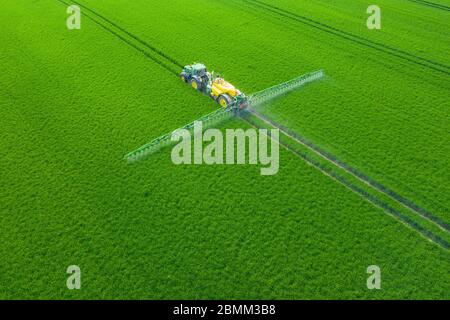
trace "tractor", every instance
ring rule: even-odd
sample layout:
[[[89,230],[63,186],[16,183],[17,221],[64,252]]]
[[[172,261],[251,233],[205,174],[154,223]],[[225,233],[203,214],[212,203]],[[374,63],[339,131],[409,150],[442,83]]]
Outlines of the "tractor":
[[[200,63],[196,63],[194,64],[185,66],[180,74],[182,81],[190,84],[192,88],[210,96],[214,100],[221,106],[224,108],[244,109],[248,105],[246,96],[237,89],[231,84],[219,76],[215,76],[214,74],[207,71],[206,66]]]

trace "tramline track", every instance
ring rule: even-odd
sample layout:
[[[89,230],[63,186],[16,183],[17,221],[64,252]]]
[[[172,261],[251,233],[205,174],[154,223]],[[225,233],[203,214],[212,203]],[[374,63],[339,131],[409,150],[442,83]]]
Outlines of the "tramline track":
[[[322,173],[358,195],[373,205],[381,209],[385,212],[399,221],[407,227],[419,233],[423,237],[429,241],[447,250],[450,250],[450,243],[421,225],[383,201],[377,197],[369,193],[362,188],[356,185],[344,177],[327,168],[304,153],[281,141],[275,141],[285,149],[289,151],[303,160],[309,165],[311,165]],[[249,119],[249,117],[240,117],[251,126],[255,128],[260,128],[255,122]],[[293,139],[283,131],[281,132],[291,139]],[[249,113],[260,120],[254,113]],[[268,136],[271,138],[269,133]]]
[[[132,47],[174,75],[178,76],[178,70],[183,67],[181,64],[167,54],[151,45],[147,42],[118,25],[114,22],[86,6],[77,2],[77,1],[70,0],[70,3],[63,0],[56,0],[59,2],[67,6],[75,4],[90,12],[90,15],[84,12],[83,16],[89,19],[99,26],[103,29],[117,37],[121,41]]]
[[[315,20],[289,11],[273,5],[257,0],[244,0],[248,5],[265,11],[269,13],[284,17],[330,34],[352,42],[373,49],[418,65],[431,70],[437,71],[450,76],[450,66],[444,64],[427,58],[421,57],[406,51],[398,49],[394,47],[362,37]]]
[[[450,11],[450,7],[440,4],[428,1],[420,0],[409,0],[407,1],[413,2],[429,7],[446,11]]]
[[[308,141],[304,138],[281,125],[269,119],[253,109],[249,108],[247,111],[265,123],[280,130],[284,134],[293,140],[309,149],[317,155],[338,167],[372,188],[382,193],[403,206],[411,210],[423,218],[428,220],[443,230],[450,232],[450,226],[439,218],[420,207],[408,199],[405,198],[388,188],[338,159],[336,157],[321,149],[314,144]]]

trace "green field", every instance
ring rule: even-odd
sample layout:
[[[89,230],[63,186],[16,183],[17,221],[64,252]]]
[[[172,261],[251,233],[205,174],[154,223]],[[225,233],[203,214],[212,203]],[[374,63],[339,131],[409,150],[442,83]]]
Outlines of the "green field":
[[[81,30],[68,30],[66,26],[68,0],[3,1],[0,12],[0,254],[0,299],[117,299],[450,299],[450,1],[379,0],[382,16],[382,30],[369,30],[366,25],[368,2],[360,0],[309,1],[229,0],[165,1],[81,0]],[[261,107],[257,111],[346,165],[340,168],[284,134],[278,175],[261,177],[258,165],[173,165],[168,147],[131,166],[122,158],[126,153],[219,107],[216,103],[185,85],[173,73],[196,60],[217,71],[245,93],[255,92],[314,70],[323,69],[327,77]],[[382,273],[382,290],[369,290],[366,285],[368,265],[379,265]],[[82,290],[67,290],[67,266],[77,265],[81,267]],[[220,124],[220,129],[268,125],[257,119],[248,122],[235,118]],[[378,184],[376,189],[350,173],[358,172]]]

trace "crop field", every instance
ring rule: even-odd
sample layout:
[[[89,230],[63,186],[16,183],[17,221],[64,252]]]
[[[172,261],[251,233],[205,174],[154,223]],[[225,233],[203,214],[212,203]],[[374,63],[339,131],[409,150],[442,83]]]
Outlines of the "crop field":
[[[132,0],[3,0],[0,15],[0,299],[450,299],[450,0],[380,0],[376,3],[381,9],[381,29],[367,29],[369,2],[361,0],[227,0]],[[169,145],[130,165],[123,156],[154,139],[220,108],[214,101],[183,83],[178,76],[184,65],[202,62],[248,95],[316,70],[324,70],[324,78],[215,125],[220,129],[278,128],[280,132],[279,172],[273,176],[260,175],[260,165],[174,165]],[[80,266],[81,290],[69,290],[66,285],[69,265]],[[70,4],[80,7],[81,29],[69,30],[66,24]],[[381,289],[369,290],[367,268],[373,264],[381,269]]]

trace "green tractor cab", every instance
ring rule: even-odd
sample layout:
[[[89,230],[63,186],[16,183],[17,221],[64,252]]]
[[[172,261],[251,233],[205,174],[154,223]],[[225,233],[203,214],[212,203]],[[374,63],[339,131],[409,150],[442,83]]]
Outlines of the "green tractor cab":
[[[189,83],[194,89],[200,91],[204,91],[208,84],[210,77],[209,73],[207,71],[206,66],[200,63],[195,63],[197,64],[189,65],[185,66],[180,74],[180,78],[181,78],[183,82]]]

